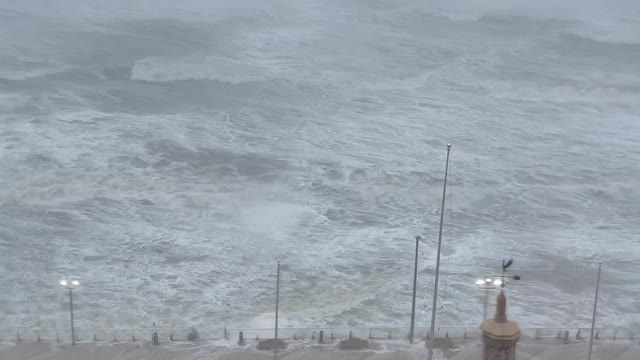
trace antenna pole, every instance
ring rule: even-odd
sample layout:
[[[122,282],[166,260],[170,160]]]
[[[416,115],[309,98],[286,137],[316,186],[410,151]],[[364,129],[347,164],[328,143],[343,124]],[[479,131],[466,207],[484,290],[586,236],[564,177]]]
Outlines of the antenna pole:
[[[435,338],[435,324],[437,301],[439,274],[441,252],[441,248],[444,216],[447,182],[451,144],[447,144],[447,151],[445,173],[440,219],[437,254],[434,287],[430,333],[430,340],[428,352],[428,360],[432,360],[433,356],[433,350]]]

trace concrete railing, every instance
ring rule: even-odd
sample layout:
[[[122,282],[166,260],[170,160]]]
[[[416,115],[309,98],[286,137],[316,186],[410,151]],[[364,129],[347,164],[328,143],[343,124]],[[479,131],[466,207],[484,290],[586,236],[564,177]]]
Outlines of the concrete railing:
[[[76,342],[121,342],[152,341],[152,336],[156,331],[158,335],[158,341],[187,341],[187,335],[190,329],[177,328],[173,329],[138,328],[140,329],[111,329],[107,330],[99,329],[90,329],[92,330],[78,329],[75,330]],[[35,341],[65,343],[71,341],[71,330],[46,330],[24,329],[17,329],[15,330],[0,330],[0,341],[32,342]]]
[[[155,332],[158,343],[198,340],[228,341],[230,345],[240,342],[240,332],[245,343],[250,343],[258,339],[273,338],[274,328],[224,328],[197,329],[197,337],[193,337],[192,328],[146,328],[124,329],[75,329],[76,342],[88,343],[93,342],[134,342],[138,341],[153,342]],[[306,343],[331,342],[331,340],[353,337],[366,339],[408,341],[409,327],[354,327],[350,328],[336,327],[313,328],[278,328],[279,338]],[[565,328],[521,328],[522,341],[549,341],[566,342],[587,341],[590,336],[590,328],[581,328],[567,327]],[[14,330],[0,330],[0,341],[21,342],[49,342],[68,343],[71,339],[71,331],[64,330],[12,329]],[[640,341],[640,329],[626,328],[596,328],[594,336],[599,342]],[[451,326],[437,328],[435,336],[458,340],[479,340],[481,336],[479,327],[466,327]],[[430,336],[426,327],[418,327],[415,331],[415,340],[425,339]]]

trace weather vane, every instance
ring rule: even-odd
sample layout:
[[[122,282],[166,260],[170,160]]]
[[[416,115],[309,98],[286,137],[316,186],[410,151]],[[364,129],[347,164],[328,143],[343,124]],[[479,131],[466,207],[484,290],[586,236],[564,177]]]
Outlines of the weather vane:
[[[500,283],[501,288],[505,287],[506,282],[505,279],[505,274],[508,268],[512,265],[514,260],[513,259],[505,260],[503,258],[502,265],[502,278],[501,285]],[[514,280],[520,280],[522,276],[516,275],[515,275],[511,278]]]

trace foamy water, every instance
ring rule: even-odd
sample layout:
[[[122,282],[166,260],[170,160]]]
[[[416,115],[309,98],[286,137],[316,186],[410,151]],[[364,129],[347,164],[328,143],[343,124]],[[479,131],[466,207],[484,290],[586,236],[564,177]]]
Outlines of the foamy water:
[[[481,320],[483,295],[472,286],[478,275],[495,273],[502,258],[515,258],[514,272],[524,279],[509,286],[510,314],[524,326],[586,326],[589,322],[595,282],[595,261],[605,260],[599,321],[604,326],[640,326],[636,273],[640,259],[639,123],[640,97],[640,14],[634,2],[609,7],[596,2],[548,6],[502,1],[477,2],[401,1],[270,1],[213,2],[199,1],[82,1],[39,1],[0,5],[0,155],[0,200],[0,289],[1,327],[67,327],[66,293],[57,284],[61,278],[77,278],[83,284],[76,293],[76,319],[83,328],[162,326],[270,326],[273,316],[275,259],[282,260],[282,323],[286,326],[406,326],[409,322],[414,235],[423,235],[418,296],[418,324],[428,325],[446,142],[453,142],[451,183],[445,223],[439,317],[442,325],[475,325]]]

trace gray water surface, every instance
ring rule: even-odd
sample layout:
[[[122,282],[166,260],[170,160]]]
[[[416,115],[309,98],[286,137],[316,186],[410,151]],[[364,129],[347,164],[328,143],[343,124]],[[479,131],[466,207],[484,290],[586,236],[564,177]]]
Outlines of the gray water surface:
[[[577,11],[548,4],[517,6],[494,0],[484,8],[474,2],[402,1],[140,1],[37,1],[0,4],[0,290],[1,327],[67,327],[66,294],[57,281],[75,278],[83,284],[75,293],[79,328],[161,326],[270,326],[273,313],[275,259],[283,261],[282,313],[284,326],[341,325],[409,325],[414,235],[423,235],[418,296],[418,324],[428,324],[446,143],[452,143],[451,183],[445,218],[439,321],[444,325],[477,325],[482,315],[482,294],[473,285],[478,276],[496,273],[503,258],[515,258],[513,272],[524,279],[508,286],[510,316],[525,326],[588,326],[598,260],[605,260],[599,325],[639,326],[640,198],[640,121],[640,13],[634,3],[611,6],[586,2]]]

